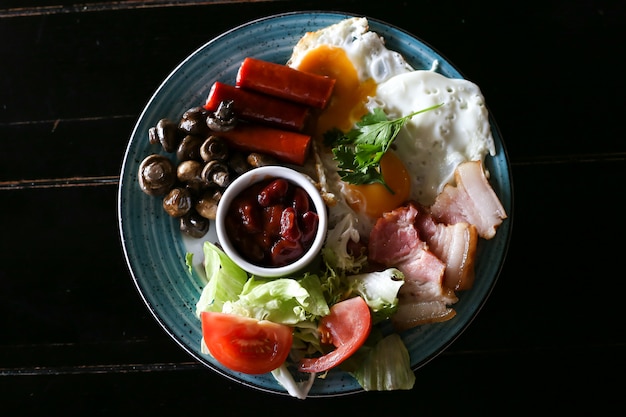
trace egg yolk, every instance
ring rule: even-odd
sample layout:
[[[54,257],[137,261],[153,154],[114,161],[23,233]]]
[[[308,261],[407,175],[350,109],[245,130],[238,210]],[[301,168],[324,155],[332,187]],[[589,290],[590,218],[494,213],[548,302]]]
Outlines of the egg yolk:
[[[308,52],[297,68],[300,70],[330,77],[336,80],[332,95],[326,107],[319,115],[315,131],[316,137],[321,137],[326,132],[334,128],[344,131],[350,130],[353,126],[367,111],[365,106],[368,96],[375,95],[377,85],[373,79],[361,81],[355,68],[343,48],[326,45],[322,45]]]
[[[327,45],[321,45],[307,53],[299,65],[299,70],[329,77],[336,79],[332,95],[326,107],[318,116],[314,133],[317,138],[321,138],[325,132],[337,128],[345,132],[351,130],[356,122],[360,120],[368,111],[366,105],[368,97],[376,95],[377,83],[372,79],[360,80],[357,71],[343,48]],[[399,157],[392,152],[387,152],[381,160],[381,171],[387,185],[393,192],[381,184],[374,184],[358,185],[346,184],[347,199],[352,209],[375,219],[381,216],[385,212],[390,211],[398,207],[407,200],[410,194],[410,181],[408,172]]]
[[[409,197],[411,184],[409,175],[406,168],[398,156],[390,150],[381,159],[380,167],[384,179],[389,188],[394,192],[392,193],[383,185],[378,183],[372,184],[357,185],[349,184],[346,186],[347,190],[347,200],[351,208],[358,212],[364,213],[371,218],[375,219],[405,203]]]

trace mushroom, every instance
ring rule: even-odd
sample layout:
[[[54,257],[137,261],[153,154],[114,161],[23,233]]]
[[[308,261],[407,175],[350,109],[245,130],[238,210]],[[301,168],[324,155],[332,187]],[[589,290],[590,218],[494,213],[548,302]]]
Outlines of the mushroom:
[[[156,132],[156,127],[154,126],[152,127],[150,127],[148,131],[149,137],[149,143],[152,145],[158,144],[160,143]]]
[[[202,159],[206,162],[213,160],[224,160],[228,158],[229,151],[228,147],[223,139],[219,137],[211,135],[207,138],[200,147],[200,154]]]
[[[169,191],[175,183],[176,177],[176,170],[173,163],[165,156],[157,154],[151,154],[143,160],[139,167],[138,174],[138,179],[140,187],[146,194],[154,196],[163,195]]]
[[[200,147],[203,142],[203,138],[197,136],[191,135],[187,135],[181,141],[176,152],[179,161],[192,160],[201,160],[200,153]]]
[[[229,167],[236,175],[240,175],[246,172],[251,169],[251,167],[246,160],[242,153],[238,152],[234,152],[230,154],[230,155],[227,161]]]
[[[276,159],[268,155],[263,154],[255,152],[248,154],[246,161],[251,167],[255,168],[268,165],[276,165],[277,163]]]
[[[207,233],[210,228],[210,220],[200,215],[199,213],[192,209],[186,214],[180,217],[180,230],[191,237],[196,238],[201,238]]]
[[[181,138],[176,124],[167,118],[159,120],[155,128],[149,130],[150,142],[154,144],[159,142],[166,152],[171,153],[175,151],[179,143]]]
[[[171,216],[177,218],[186,214],[192,208],[192,200],[190,192],[186,188],[177,187],[171,189],[164,198],[162,204],[165,211]]]
[[[194,207],[197,212],[203,217],[207,219],[213,220],[216,218],[217,208],[220,200],[222,196],[222,190],[216,189],[211,189],[213,190],[206,191],[197,201]]]
[[[207,116],[206,121],[207,126],[212,130],[217,132],[230,130],[235,127],[237,121],[232,110],[233,102],[232,100],[228,100],[220,102],[220,103],[214,113],[211,113]]]
[[[201,173],[204,165],[200,162],[195,160],[185,160],[178,164],[177,169],[177,177],[180,182],[187,183],[196,182],[201,181]]]
[[[183,114],[179,123],[178,128],[185,133],[205,137],[210,133],[206,122],[206,118],[208,114],[207,110],[200,106],[197,107],[194,107],[188,110]]]
[[[201,178],[209,185],[215,185],[219,187],[224,188],[228,186],[231,182],[231,177],[230,172],[228,166],[224,162],[217,160],[212,160],[206,163],[201,173]]]
[[[204,163],[194,160],[187,160],[180,163],[177,168],[177,175],[178,181],[182,183],[184,187],[188,189],[192,196],[194,198],[208,186],[201,177],[201,173],[204,166]]]

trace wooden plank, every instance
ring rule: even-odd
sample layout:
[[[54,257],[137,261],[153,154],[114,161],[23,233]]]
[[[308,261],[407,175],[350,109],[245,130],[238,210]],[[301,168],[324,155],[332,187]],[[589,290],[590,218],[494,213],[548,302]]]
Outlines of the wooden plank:
[[[61,3],[57,0],[39,0],[35,1],[31,0],[24,1],[20,0],[9,0],[0,5],[0,18],[7,17],[18,17],[48,15],[66,13],[85,13],[107,11],[142,9],[199,6],[227,4],[256,3],[261,2],[283,1],[285,0],[160,0],[144,1],[140,0],[108,1],[99,1],[89,0],[78,3],[66,4],[68,3]]]

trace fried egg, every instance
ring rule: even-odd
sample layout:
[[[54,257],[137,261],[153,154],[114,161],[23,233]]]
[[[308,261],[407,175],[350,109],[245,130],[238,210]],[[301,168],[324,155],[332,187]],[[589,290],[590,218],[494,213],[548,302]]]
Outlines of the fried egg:
[[[343,20],[338,23],[316,31],[305,34],[294,47],[292,55],[287,65],[301,70],[331,77],[336,79],[333,94],[325,110],[318,118],[315,133],[320,135],[333,128],[338,128],[347,132],[368,111],[366,105],[368,98],[376,94],[377,85],[396,75],[410,72],[414,70],[401,55],[386,48],[382,37],[368,29],[368,22],[366,18],[356,17]]]
[[[380,184],[354,185],[344,183],[338,176],[336,163],[328,149],[317,153],[325,169],[325,188],[336,194],[356,213],[364,225],[361,232],[366,234],[374,219],[412,199],[426,205],[431,204],[437,194],[453,177],[454,168],[462,161],[481,159],[487,154],[495,152],[484,101],[477,86],[466,80],[449,79],[431,70],[414,70],[399,53],[387,48],[381,36],[369,30],[367,18],[357,17],[346,19],[325,28],[305,34],[296,45],[287,64],[300,70],[336,78],[335,89],[327,107],[320,113],[313,134],[319,142],[326,131],[337,128],[347,133],[360,118],[375,107],[381,107],[390,120],[443,102],[440,108],[413,117],[401,131],[394,143],[394,150],[388,151],[381,164],[381,170],[389,189]]]
[[[347,132],[369,111],[367,104],[376,93],[378,85],[398,75],[415,71],[400,54],[385,47],[384,39],[374,32],[369,31],[367,18],[356,17],[343,20],[338,23],[314,32],[306,33],[295,46],[291,57],[287,64],[297,69],[331,77],[336,80],[333,94],[325,110],[318,116],[313,133],[319,141],[324,133],[334,128]],[[362,185],[354,185],[343,183],[336,174],[326,176],[331,188],[345,199],[349,206],[359,214],[373,219],[398,206],[409,197],[411,181],[401,159],[394,152],[389,152],[382,161],[381,166],[387,187],[380,184]],[[326,153],[323,157],[326,166],[337,168],[330,154]]]
[[[478,86],[468,80],[448,78],[434,71],[419,70],[393,77],[384,83],[379,84],[373,100],[368,104],[368,108],[381,107],[390,119],[403,116],[413,111],[428,108],[435,105],[444,104],[439,108],[416,115],[403,127],[394,142],[396,153],[400,155],[411,179],[411,198],[426,206],[430,206],[446,184],[453,181],[454,171],[461,162],[483,160],[487,154],[495,155],[495,147],[484,99]]]

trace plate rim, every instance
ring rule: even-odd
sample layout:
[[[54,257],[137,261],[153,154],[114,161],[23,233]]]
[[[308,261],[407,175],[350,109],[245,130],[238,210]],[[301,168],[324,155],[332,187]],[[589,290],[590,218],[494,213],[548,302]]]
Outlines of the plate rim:
[[[304,10],[268,15],[245,22],[223,32],[207,41],[188,55],[176,66],[170,72],[154,91],[137,118],[125,149],[117,193],[117,203],[118,231],[126,266],[131,276],[136,290],[153,317],[166,334],[203,366],[237,383],[256,390],[281,395],[290,395],[285,391],[267,387],[241,379],[209,362],[198,352],[193,350],[183,343],[165,321],[163,315],[147,296],[142,282],[138,280],[126,242],[124,224],[123,189],[127,186],[124,175],[130,164],[128,159],[141,123],[151,105],[172,78],[195,56],[231,34],[268,21],[275,21],[296,15],[302,17],[328,16],[338,20],[351,17],[366,17],[369,22],[401,33],[429,49],[438,56],[462,78],[467,79],[462,71],[438,50],[430,44],[407,30],[370,16],[348,12],[317,10]],[[512,234],[514,192],[511,165],[506,146],[492,112],[487,105],[490,125],[498,148],[498,153],[502,152],[507,180],[507,184],[500,184],[508,190],[507,213],[508,217],[499,228],[498,233],[505,232],[505,237],[498,261],[498,266],[490,284],[479,303],[475,305],[471,314],[448,340],[411,368],[414,372],[429,363],[447,349],[460,337],[476,318],[490,297],[500,276],[507,256]],[[363,388],[357,387],[343,391],[328,393],[316,393],[309,397],[332,397],[364,392]],[[282,388],[278,383],[276,388]]]

